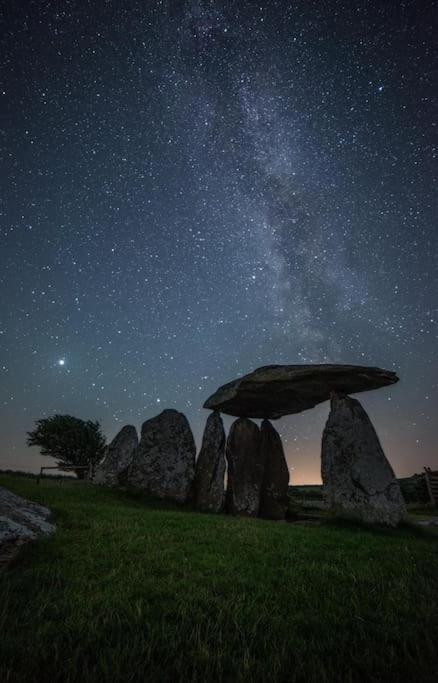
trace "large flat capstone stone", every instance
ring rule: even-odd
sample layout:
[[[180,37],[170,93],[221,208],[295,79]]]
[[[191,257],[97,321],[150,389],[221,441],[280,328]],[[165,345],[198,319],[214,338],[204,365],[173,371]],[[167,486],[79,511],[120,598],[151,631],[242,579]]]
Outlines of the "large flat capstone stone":
[[[332,392],[343,394],[352,394],[388,386],[397,382],[398,378],[395,372],[373,367],[336,364],[303,364],[301,365],[275,365],[262,367],[244,376],[222,386],[203,403],[205,408],[240,417],[276,419],[289,414],[299,413],[329,399]]]

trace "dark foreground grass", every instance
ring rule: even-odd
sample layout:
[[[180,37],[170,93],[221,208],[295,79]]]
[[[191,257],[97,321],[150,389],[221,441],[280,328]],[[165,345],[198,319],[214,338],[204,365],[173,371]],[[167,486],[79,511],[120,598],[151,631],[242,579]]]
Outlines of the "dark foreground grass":
[[[115,681],[316,681],[436,681],[438,668],[438,541],[435,535],[410,529],[388,532],[344,526],[309,527],[200,514],[174,509],[122,492],[110,491],[71,482],[45,482],[39,487],[31,480],[2,477],[0,482],[15,492],[48,505],[55,511],[58,530],[52,538],[26,547],[0,575],[0,681]]]

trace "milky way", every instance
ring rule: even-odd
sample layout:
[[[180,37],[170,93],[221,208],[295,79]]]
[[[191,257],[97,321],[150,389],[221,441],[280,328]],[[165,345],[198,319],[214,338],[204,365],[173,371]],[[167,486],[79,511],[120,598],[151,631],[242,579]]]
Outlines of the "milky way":
[[[58,411],[100,420],[109,438],[125,423],[139,424],[165,407],[177,407],[188,416],[198,442],[207,414],[200,406],[219,385],[266,363],[339,362],[377,365],[400,373],[399,385],[362,396],[397,473],[403,476],[438,463],[436,413],[438,405],[437,324],[438,245],[435,188],[434,13],[420,3],[274,2],[72,2],[31,2],[7,9],[2,46],[2,101],[1,144],[3,172],[0,337],[1,359],[1,466],[36,469],[42,459],[25,448],[25,433],[35,419]],[[295,482],[319,480],[319,443],[328,405],[278,422]]]

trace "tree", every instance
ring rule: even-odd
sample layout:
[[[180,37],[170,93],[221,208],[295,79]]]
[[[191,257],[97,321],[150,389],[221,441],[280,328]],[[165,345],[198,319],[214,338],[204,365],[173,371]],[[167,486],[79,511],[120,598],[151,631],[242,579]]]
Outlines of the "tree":
[[[59,466],[67,465],[72,466],[93,466],[101,460],[105,447],[105,438],[101,430],[99,422],[85,421],[69,415],[54,415],[54,416],[36,421],[36,428],[28,433],[27,445],[40,447],[42,455],[50,456],[56,459]],[[76,469],[76,474],[81,480],[87,476],[87,469]]]

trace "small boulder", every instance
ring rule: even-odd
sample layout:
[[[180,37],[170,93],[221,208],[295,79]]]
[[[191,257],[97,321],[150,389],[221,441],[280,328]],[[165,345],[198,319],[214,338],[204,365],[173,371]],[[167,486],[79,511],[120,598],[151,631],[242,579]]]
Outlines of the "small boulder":
[[[331,410],[323,434],[321,467],[324,493],[329,507],[332,511],[341,516],[358,519],[364,522],[396,526],[406,515],[405,504],[397,481],[391,466],[386,458],[374,428],[367,414],[359,402],[351,397],[333,394],[331,400]]]
[[[224,502],[224,478],[226,465],[224,456],[225,448],[225,432],[222,419],[218,412],[214,412],[209,415],[204,432],[201,449],[196,462],[195,473],[195,500],[197,508],[204,511],[218,512],[222,510]]]
[[[260,433],[261,437],[260,445],[261,451],[261,458],[265,465],[261,496],[259,516],[264,518],[273,520],[284,519],[288,503],[288,497],[289,471],[284,452],[280,436],[273,426],[267,419],[262,422]]]
[[[249,516],[257,516],[259,511],[261,489],[264,471],[264,464],[260,447],[260,432],[258,426],[247,418],[239,418],[232,425],[228,437],[226,447],[226,457],[228,465],[228,480],[226,502],[227,511],[233,514]]]
[[[144,422],[142,426],[140,443],[134,455],[133,461],[128,471],[128,482],[131,486],[145,490],[150,494],[159,498],[181,502],[185,502],[192,497],[194,478],[196,447],[190,426],[185,416],[176,410],[168,409],[157,416]]]
[[[106,449],[104,457],[97,467],[94,475],[93,482],[97,484],[112,486],[123,485],[126,481],[126,477],[128,468],[131,464],[135,451],[138,446],[138,438],[136,428],[131,425],[125,425],[118,433]]]

